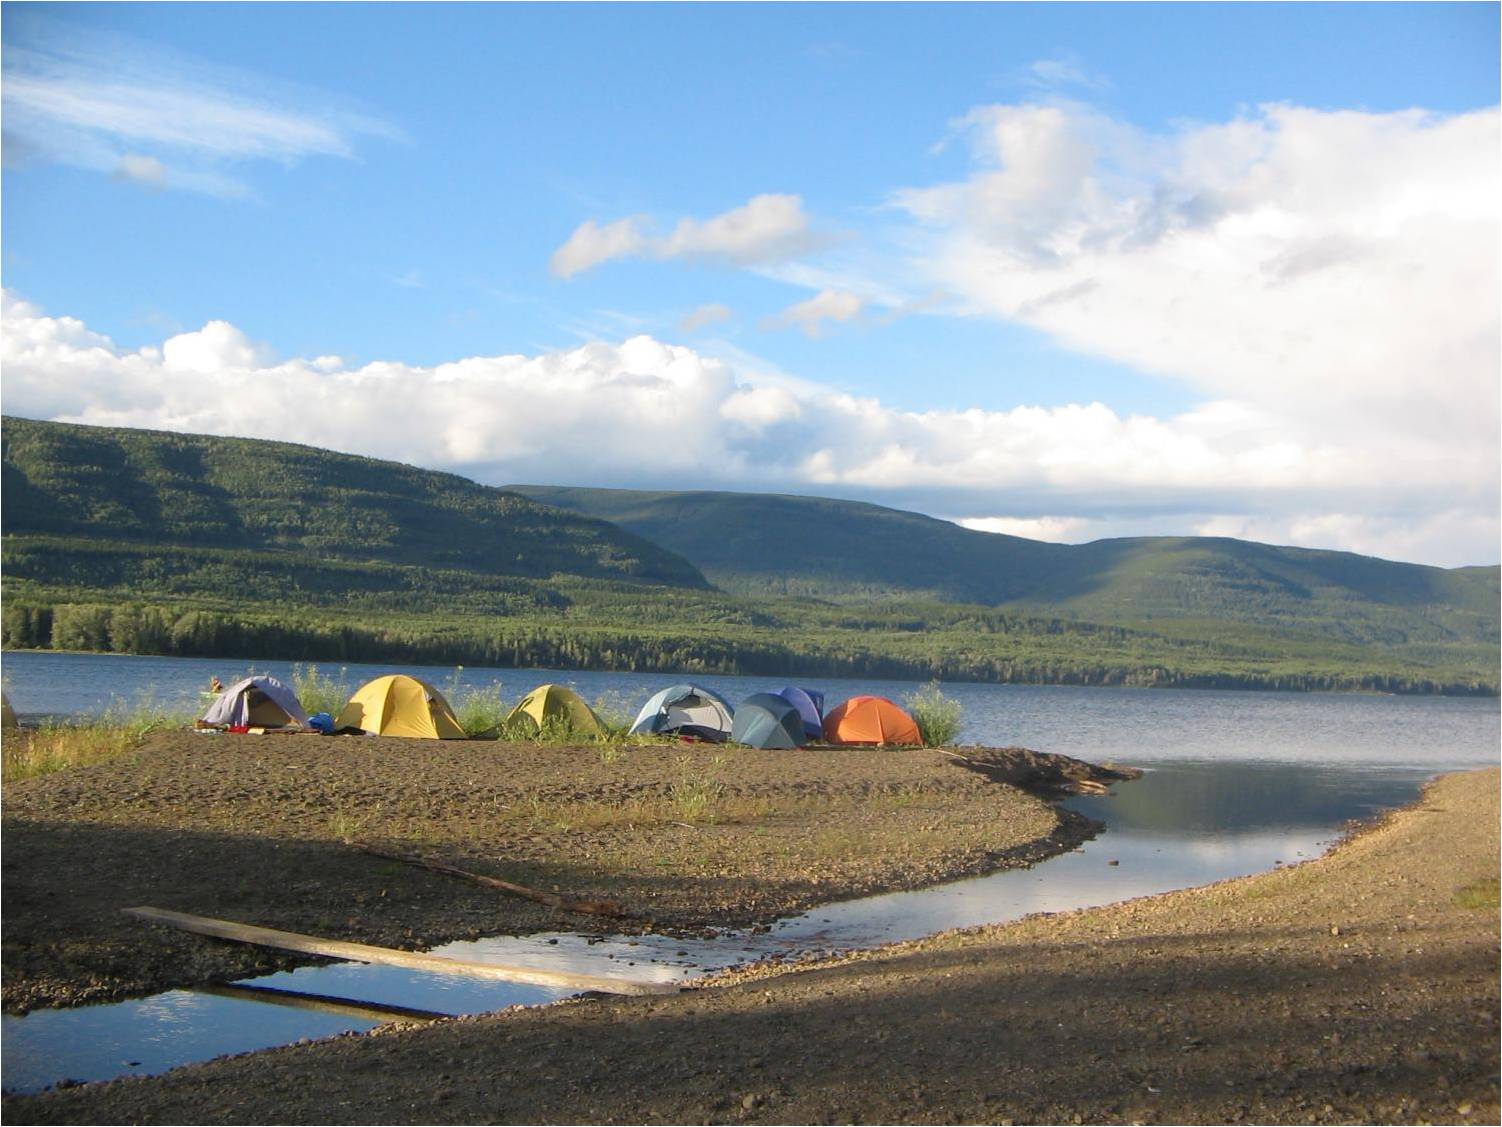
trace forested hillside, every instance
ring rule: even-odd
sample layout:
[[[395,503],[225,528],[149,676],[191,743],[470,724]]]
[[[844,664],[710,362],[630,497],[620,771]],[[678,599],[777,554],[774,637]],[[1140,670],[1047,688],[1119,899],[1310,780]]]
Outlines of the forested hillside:
[[[1163,537],[1102,540],[1082,545],[1061,545],[969,530],[949,522],[869,504],[820,498],[716,492],[668,493],[521,485],[511,488],[540,500],[612,521],[688,558],[723,590],[752,594],[798,594],[838,600],[917,597],[1001,607],[1096,622],[1215,634],[1237,624],[1301,632],[1357,643],[1495,643],[1498,639],[1499,568],[1492,566],[1448,570],[1338,552],[1273,546],[1226,538]]]
[[[372,561],[399,566],[461,570],[484,576],[545,578],[558,574],[702,587],[705,579],[680,557],[604,521],[561,510],[453,475],[286,443],[50,423],[8,417],[3,420],[3,520],[7,537],[47,537],[49,559],[60,565],[69,542],[116,543],[126,555],[140,556],[133,546],[297,553],[308,561]]]

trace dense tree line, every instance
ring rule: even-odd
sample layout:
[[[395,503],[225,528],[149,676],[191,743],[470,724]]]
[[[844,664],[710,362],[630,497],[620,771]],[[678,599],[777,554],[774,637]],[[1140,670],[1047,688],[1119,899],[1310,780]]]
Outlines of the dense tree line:
[[[304,614],[274,615],[132,603],[7,604],[0,618],[4,647],[212,657],[602,669],[644,672],[849,677],[1105,686],[1364,691],[1495,695],[1497,680],[1465,676],[1435,677],[1390,670],[1333,669],[1215,664],[1216,659],[1170,662],[1118,652],[1050,649],[1047,635],[1000,653],[962,652],[959,640],[946,635],[906,636],[829,633],[779,636],[776,632],[609,627],[536,620],[396,620],[377,625]]]

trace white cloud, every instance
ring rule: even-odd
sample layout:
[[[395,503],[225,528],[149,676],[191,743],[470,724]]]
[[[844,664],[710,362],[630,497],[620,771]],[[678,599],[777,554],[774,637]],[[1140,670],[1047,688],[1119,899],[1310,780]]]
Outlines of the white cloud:
[[[825,289],[811,298],[786,308],[778,315],[766,321],[764,327],[771,328],[797,327],[811,338],[822,336],[825,321],[847,322],[857,319],[867,304],[862,297],[850,292]]]
[[[21,43],[7,42],[4,63],[3,104],[7,140],[33,160],[46,160],[103,172],[137,183],[231,196],[249,192],[228,170],[247,161],[273,161],[288,167],[310,156],[352,157],[358,136],[397,136],[392,127],[360,114],[327,106],[328,96],[201,63],[121,34],[108,36],[41,19]]]
[[[523,481],[675,488],[733,487],[855,496],[968,518],[1031,520],[1033,534],[1087,535],[1114,521],[1108,534],[1240,530],[1266,538],[1444,563],[1496,562],[1497,450],[1421,442],[1375,447],[1293,434],[1276,413],[1252,404],[1218,401],[1172,417],[1123,416],[1099,404],[989,411],[899,412],[873,399],[834,394],[794,379],[744,377],[722,361],[644,336],[537,355],[473,357],[428,367],[380,361],[349,369],[336,357],[276,359],[223,320],[136,351],[121,349],[76,319],[49,316],[6,292],[0,334],[4,410],[31,417],[297,441],[460,472],[490,484]]]
[[[167,171],[161,161],[154,157],[129,153],[122,156],[115,172],[115,178],[154,190],[161,190],[167,186]]]
[[[1076,106],[987,106],[964,119],[978,168],[964,181],[901,192],[895,199],[928,233],[918,267],[932,282],[961,297],[972,315],[1000,317],[1041,329],[1067,347],[1180,379],[1209,394],[1255,405],[1278,416],[1294,441],[1306,444],[1333,435],[1374,448],[1391,441],[1453,444],[1473,453],[1497,444],[1499,345],[1499,201],[1502,197],[1497,110],[1443,117],[1415,111],[1387,114],[1319,111],[1275,104],[1227,124],[1189,126],[1159,137]]]
[[[1093,524],[1088,518],[1043,516],[1039,517],[979,517],[961,518],[955,522],[972,530],[1059,543],[1079,543],[1095,538],[1088,533]]]
[[[650,257],[662,260],[672,259],[726,266],[752,266],[786,261],[824,245],[827,240],[815,231],[798,195],[764,194],[752,198],[746,204],[705,220],[683,218],[667,236],[650,235],[650,221],[643,217],[628,218],[601,225],[591,219],[580,225],[552,256],[550,266],[555,275],[566,279],[610,260],[632,257]]]
[[[690,333],[706,327],[727,322],[734,316],[730,307],[717,303],[709,303],[698,307],[687,314],[680,320],[680,328],[682,332]]]
[[[642,219],[628,218],[601,226],[591,220],[581,224],[564,244],[555,251],[550,261],[552,274],[566,279],[610,260],[638,255],[647,248],[647,238],[641,231]]]

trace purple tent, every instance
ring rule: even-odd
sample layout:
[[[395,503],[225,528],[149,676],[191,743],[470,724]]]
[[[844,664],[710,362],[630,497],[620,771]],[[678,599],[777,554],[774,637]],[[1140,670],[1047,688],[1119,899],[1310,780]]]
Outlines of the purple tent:
[[[796,708],[803,723],[805,734],[811,739],[823,739],[823,715],[824,696],[822,692],[794,687],[783,687],[776,695],[781,696]]]
[[[295,724],[308,726],[308,718],[294,692],[274,677],[267,675],[254,675],[234,684],[221,693],[203,716],[202,722],[213,725],[273,727]]]

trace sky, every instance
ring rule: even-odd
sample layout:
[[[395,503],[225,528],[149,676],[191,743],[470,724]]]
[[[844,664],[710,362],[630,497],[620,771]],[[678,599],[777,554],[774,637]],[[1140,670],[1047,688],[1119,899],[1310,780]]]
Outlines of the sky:
[[[1454,567],[1499,562],[1502,138],[1499,126],[1498,4],[845,4],[823,5],[4,4],[0,400],[6,413],[46,419],[296,441],[459,473],[482,482],[799,493],[875,501],[1009,534],[1066,542],[1135,535],[1225,535]]]

